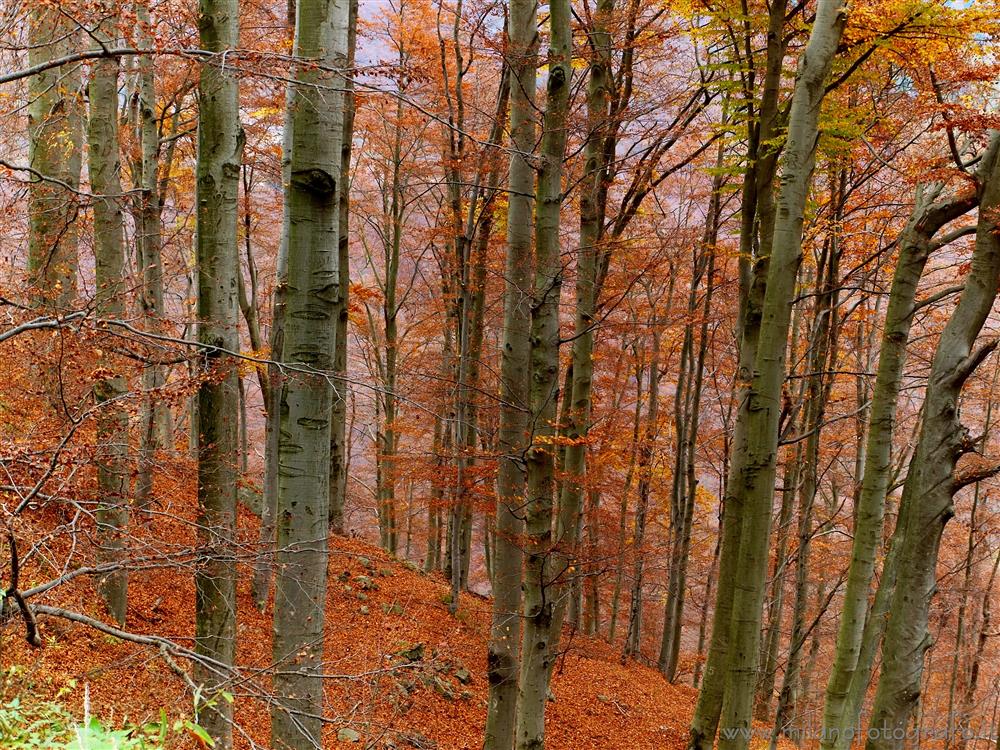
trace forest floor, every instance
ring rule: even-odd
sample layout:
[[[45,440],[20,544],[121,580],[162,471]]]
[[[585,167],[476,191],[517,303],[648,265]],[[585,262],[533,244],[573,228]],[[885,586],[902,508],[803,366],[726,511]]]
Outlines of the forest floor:
[[[490,600],[463,594],[457,616],[448,615],[448,584],[440,575],[428,575],[358,539],[331,539],[330,579],[325,649],[329,727],[324,747],[471,750],[481,748],[487,703],[486,648],[490,626]],[[655,670],[635,663],[619,664],[619,654],[604,642],[566,631],[553,685],[554,701],[548,705],[547,747],[557,750],[682,748],[697,694],[691,687],[669,685]],[[167,659],[154,648],[131,643],[58,618],[45,617],[41,622],[44,646],[33,650],[20,636],[20,625],[5,628],[3,650],[5,664],[19,665],[20,685],[28,684],[35,695],[50,695],[73,683],[69,709],[81,716],[85,684],[93,714],[110,723],[154,720],[164,707],[171,716],[192,715],[192,701],[175,669],[184,660]],[[254,607],[250,592],[251,570],[241,565],[238,619],[238,658],[244,678],[234,689],[238,747],[268,747],[267,669],[271,661],[271,603],[262,614]],[[194,621],[194,590],[190,570],[170,565],[131,573],[127,632],[160,635],[190,647]],[[165,512],[138,536],[168,555],[194,543],[193,523],[174,512]],[[106,620],[89,579],[80,577],[43,597],[47,604],[66,607]],[[241,545],[250,550],[257,535],[256,518],[242,511],[239,522]],[[53,577],[35,569],[25,588]]]

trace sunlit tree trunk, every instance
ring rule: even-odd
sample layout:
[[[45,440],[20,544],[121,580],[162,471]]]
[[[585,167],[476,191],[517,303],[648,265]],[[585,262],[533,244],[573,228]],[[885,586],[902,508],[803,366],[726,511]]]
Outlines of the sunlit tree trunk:
[[[298,59],[320,61],[325,71],[305,62],[296,68],[290,94],[290,180],[286,187],[288,245],[285,323],[282,362],[290,368],[281,392],[273,656],[277,668],[272,682],[279,698],[270,711],[272,746],[305,750],[320,745],[323,722],[323,642],[327,585],[332,385],[339,290],[339,213],[342,170],[341,163],[344,114],[343,79],[348,50],[349,0],[300,0],[296,12],[295,54]]]
[[[238,409],[238,363],[225,352],[239,351],[238,275],[240,271],[237,238],[239,177],[244,139],[239,120],[237,72],[212,61],[202,66],[199,88],[199,112],[197,178],[198,341],[203,345],[202,367],[213,376],[201,383],[198,393],[198,456],[199,544],[204,558],[196,573],[196,648],[199,653],[225,665],[232,665],[235,656],[236,618],[235,514],[237,497]],[[219,54],[238,47],[238,0],[201,0],[199,22],[201,48]],[[211,702],[200,715],[200,721],[221,749],[232,745],[232,705],[219,694],[221,676],[215,668],[198,663],[195,680],[205,686],[205,698]]]
[[[89,86],[90,115],[88,131],[90,184],[96,198],[94,204],[94,235],[96,306],[100,317],[116,320],[123,319],[125,294],[124,273],[125,264],[117,102],[119,63],[116,58],[95,62]],[[114,359],[102,356],[102,368],[109,372],[94,386],[95,399],[101,406],[97,422],[97,464],[99,503],[96,515],[100,561],[124,566],[125,549],[124,538],[128,521],[128,418],[122,398],[128,389],[124,377],[114,371]],[[110,614],[120,624],[124,623],[127,604],[128,576],[125,567],[100,576],[98,588]],[[106,22],[94,33],[100,43],[111,44],[110,24]]]

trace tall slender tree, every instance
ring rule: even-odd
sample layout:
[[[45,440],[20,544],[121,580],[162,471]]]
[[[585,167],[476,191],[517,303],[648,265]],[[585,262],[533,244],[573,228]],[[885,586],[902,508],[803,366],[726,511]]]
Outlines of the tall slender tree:
[[[840,0],[820,0],[808,44],[801,58],[792,99],[776,214],[776,221],[768,259],[767,285],[763,300],[760,334],[747,401],[747,432],[746,457],[737,480],[745,485],[745,501],[737,564],[745,583],[734,590],[730,628],[729,657],[721,717],[724,732],[719,745],[725,750],[745,750],[750,740],[753,696],[756,688],[764,587],[767,568],[782,387],[785,375],[785,356],[798,268],[802,257],[802,235],[805,207],[815,161],[820,109],[826,90],[826,81],[846,23],[846,10]]]
[[[530,287],[534,174],[529,158],[535,144],[536,132],[534,117],[537,55],[536,0],[511,0],[508,21],[508,63],[510,70],[510,163],[508,175],[507,245],[505,267],[504,319],[501,348],[500,383],[502,400],[498,443],[499,461],[495,515],[495,550],[493,562],[493,606],[488,658],[489,697],[484,750],[510,750],[514,747],[520,658],[523,513],[526,488],[526,469],[523,456],[527,448],[529,391],[531,304],[527,291]]]
[[[198,90],[197,229],[196,254],[198,278],[198,340],[202,347],[203,380],[197,393],[199,544],[203,558],[196,573],[196,650],[210,661],[197,663],[196,680],[204,685],[207,704],[200,720],[219,748],[226,749],[232,746],[232,705],[219,691],[226,676],[214,664],[232,665],[235,657],[236,621],[236,574],[235,545],[239,404],[237,361],[230,353],[239,351],[238,276],[240,272],[237,235],[239,179],[244,137],[239,118],[239,92],[236,71],[224,56],[238,47],[239,0],[201,0],[198,20],[201,47],[214,55],[202,67]]]
[[[279,666],[273,682],[280,699],[271,710],[272,745],[277,748],[313,748],[320,745],[323,722],[323,642],[327,585],[332,389],[339,289],[339,217],[344,106],[343,90],[348,51],[349,0],[299,0],[296,16],[295,51],[296,67],[289,98],[289,178],[285,194],[288,238],[284,341],[281,359],[289,371],[281,391],[277,523],[277,573],[275,587],[273,659]]]
[[[117,104],[119,64],[118,59],[105,59],[95,63],[89,86],[89,173],[92,190],[96,195],[94,206],[94,245],[97,313],[103,318],[118,320],[124,317],[125,290],[124,279],[125,263]],[[128,468],[128,416],[122,399],[127,390],[125,379],[116,369],[113,358],[103,357],[102,365],[106,375],[94,386],[95,399],[102,405],[97,425],[98,459],[98,486],[101,497],[97,512],[98,540],[104,562],[120,566],[99,579],[99,590],[112,617],[120,624],[124,623],[127,604],[128,576],[124,558],[128,508],[129,473]],[[101,2],[100,13],[103,20],[95,34],[98,44],[111,44],[115,40],[109,4]]]
[[[560,250],[560,223],[563,198],[562,174],[567,136],[566,130],[572,75],[571,13],[569,0],[552,0],[549,4],[549,45],[547,56],[546,100],[538,158],[539,162],[535,198],[535,273],[531,313],[530,350],[532,442],[526,454],[526,555],[523,586],[523,630],[518,695],[516,750],[541,750],[545,744],[545,709],[551,665],[555,657],[559,634],[554,628],[558,593],[564,581],[555,579],[554,572],[562,567],[553,551],[553,515],[555,484],[555,445],[559,374],[559,306],[563,272]]]

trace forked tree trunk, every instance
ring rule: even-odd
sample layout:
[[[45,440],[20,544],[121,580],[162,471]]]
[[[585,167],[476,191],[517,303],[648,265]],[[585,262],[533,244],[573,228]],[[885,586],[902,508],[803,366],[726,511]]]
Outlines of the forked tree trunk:
[[[559,236],[562,199],[562,177],[567,135],[566,129],[572,73],[571,13],[569,0],[552,0],[549,4],[549,39],[546,97],[535,200],[535,274],[531,320],[531,394],[532,442],[527,452],[526,556],[523,586],[523,633],[518,693],[516,750],[543,750],[545,743],[545,708],[551,664],[555,658],[558,633],[553,629],[561,586],[552,573],[562,566],[553,550],[553,513],[555,482],[555,419],[557,414],[559,371],[559,307],[563,273]]]
[[[897,407],[918,284],[934,245],[933,236],[947,223],[968,211],[978,200],[973,190],[953,198],[940,199],[943,185],[925,185],[918,188],[913,212],[899,239],[900,251],[894,272],[879,351],[879,363],[872,395],[863,474],[857,507],[851,560],[840,619],[834,662],[826,690],[821,740],[822,750],[843,750],[850,745],[861,701],[849,699],[851,694],[863,695],[870,679],[875,647],[863,648],[866,631],[870,643],[884,613],[875,611],[888,599],[881,587],[891,590],[890,582],[884,574],[879,594],[870,609],[869,598],[878,552],[881,547],[885,503],[892,471],[891,454]],[[891,556],[886,559],[885,568],[892,577]]]
[[[325,71],[310,64],[297,65],[290,94],[290,179],[286,188],[288,246],[284,343],[281,361],[290,368],[281,393],[273,660],[278,667],[272,682],[278,698],[271,711],[271,735],[273,747],[304,749],[320,746],[323,723],[323,650],[327,584],[332,385],[339,290],[339,217],[344,106],[343,88],[348,46],[349,0],[299,0],[296,13],[295,58],[319,61]]]
[[[203,560],[196,573],[196,650],[201,654],[227,666],[234,662],[236,635],[236,598],[235,531],[237,492],[238,418],[238,369],[236,360],[225,352],[239,351],[238,276],[240,272],[237,237],[239,178],[244,139],[239,120],[238,84],[235,70],[212,62],[202,66],[199,88],[199,114],[197,176],[198,341],[203,345],[202,358],[203,371],[213,375],[202,382],[197,395],[199,539]],[[218,54],[238,47],[238,0],[202,0],[199,22],[201,48]],[[232,746],[232,706],[219,692],[224,685],[217,669],[198,663],[194,679],[204,686],[207,705],[200,715],[201,724],[223,750]]]
[[[914,500],[908,510],[898,565],[897,578],[883,644],[881,674],[874,701],[871,726],[866,743],[867,750],[895,750],[903,746],[907,727],[920,694],[924,655],[931,642],[928,626],[928,611],[936,586],[936,566],[942,533],[953,513],[952,496],[963,486],[996,473],[1000,465],[981,459],[956,472],[956,463],[961,456],[975,450],[959,420],[958,403],[965,381],[997,345],[994,339],[974,350],[975,342],[991,310],[1000,284],[1000,238],[997,234],[997,212],[1000,207],[1000,160],[997,155],[999,138],[994,134],[982,161],[983,182],[975,248],[962,295],[938,342],[928,382],[921,432],[903,491]]]
[[[770,248],[768,275],[753,376],[748,394],[746,456],[739,479],[746,486],[738,562],[742,584],[736,588],[733,598],[727,675],[721,717],[723,733],[719,740],[721,750],[744,750],[749,745],[754,691],[757,683],[761,616],[767,567],[782,387],[785,375],[785,355],[798,267],[801,262],[801,242],[805,204],[814,164],[820,106],[826,91],[826,80],[846,22],[846,12],[840,0],[820,0],[809,41],[800,63],[792,99],[773,239]]]

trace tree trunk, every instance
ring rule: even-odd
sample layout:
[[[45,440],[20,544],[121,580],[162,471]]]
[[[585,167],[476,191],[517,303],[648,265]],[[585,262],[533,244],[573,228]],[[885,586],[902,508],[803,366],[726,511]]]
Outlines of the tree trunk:
[[[819,479],[819,452],[827,404],[833,379],[829,373],[833,370],[839,337],[838,304],[840,244],[836,232],[842,217],[843,182],[846,176],[841,171],[833,188],[834,221],[831,235],[824,244],[820,259],[816,287],[816,301],[810,345],[809,370],[806,378],[804,431],[807,436],[802,465],[802,480],[799,492],[798,541],[796,559],[796,581],[790,644],[775,717],[775,731],[787,733],[792,726],[799,696],[800,673],[806,634],[806,616],[809,588],[809,569],[813,534],[813,512]]]
[[[769,15],[764,82],[760,99],[759,122],[748,127],[749,154],[742,189],[743,200],[740,233],[739,278],[738,362],[734,385],[738,407],[731,440],[723,500],[722,537],[712,630],[701,688],[689,731],[687,750],[713,750],[722,708],[730,649],[730,633],[745,503],[745,487],[742,478],[747,447],[748,391],[760,334],[761,306],[767,278],[767,258],[758,258],[754,264],[754,250],[759,229],[761,248],[768,248],[773,230],[773,184],[778,152],[771,144],[777,133],[780,118],[778,102],[787,42],[784,31],[787,0],[774,0]],[[748,102],[754,101],[757,93],[750,91],[743,93]]]
[[[754,372],[747,398],[747,453],[740,478],[746,487],[738,561],[742,582],[733,595],[728,667],[722,710],[723,735],[720,739],[720,750],[746,750],[750,737],[753,697],[757,681],[761,613],[766,576],[782,389],[785,373],[785,353],[798,268],[801,262],[801,244],[804,210],[814,164],[820,105],[825,94],[826,80],[847,19],[840,0],[820,0],[809,42],[802,58],[792,99],[773,239],[768,264],[768,274]]]
[[[487,662],[489,693],[484,750],[510,750],[514,747],[518,690],[523,526],[521,511],[525,498],[526,478],[522,457],[528,445],[528,423],[531,308],[524,291],[529,289],[532,252],[532,198],[535,174],[527,158],[535,146],[534,95],[536,84],[536,5],[534,0],[511,0],[508,22],[508,63],[510,67],[510,163],[508,175],[507,248],[505,265],[504,320],[500,359],[500,388],[501,400],[498,445],[499,460],[495,525],[495,554],[493,558],[493,610]]]
[[[199,544],[204,558],[196,573],[196,648],[199,653],[225,665],[233,664],[236,637],[235,556],[238,432],[238,369],[236,360],[225,352],[239,351],[239,312],[237,292],[239,268],[237,237],[239,177],[244,139],[239,120],[237,71],[205,63],[200,76],[197,181],[198,340],[203,346],[203,371],[214,375],[201,383],[198,393],[198,454]],[[236,0],[202,0],[199,21],[202,49],[220,53],[238,47],[238,4]],[[203,726],[222,750],[232,746],[232,705],[219,694],[222,684],[217,669],[198,664],[194,679],[205,687],[204,697],[211,702],[199,717]]]
[[[155,63],[151,56],[138,56],[139,80],[137,103],[137,127],[141,153],[138,166],[140,196],[136,222],[136,244],[142,276],[141,306],[146,326],[156,331],[165,314],[162,260],[162,235],[161,222],[162,196],[160,187],[158,157],[160,149],[156,112]],[[157,399],[156,393],[165,383],[166,367],[154,362],[144,366],[142,380],[144,391],[139,433],[139,461],[135,486],[135,504],[141,513],[148,514],[150,497],[153,487],[153,467],[156,448],[173,449],[173,432],[169,404]],[[141,46],[148,46],[152,34],[148,5],[143,1],[136,4],[137,32]]]
[[[577,558],[586,476],[587,438],[591,413],[597,272],[597,257],[603,232],[606,168],[604,147],[609,121],[608,105],[611,100],[611,36],[608,28],[614,9],[614,0],[598,0],[593,15],[593,27],[588,35],[590,66],[586,95],[587,121],[587,140],[583,150],[584,166],[580,204],[579,243],[576,266],[574,337],[572,347],[571,377],[564,403],[567,414],[563,435],[567,438],[561,474],[564,478],[561,484],[556,523],[555,548],[562,550],[553,569],[552,579],[564,580],[571,565],[580,568]],[[557,647],[566,610],[566,600],[562,597],[554,612],[552,649]],[[579,574],[573,576],[571,601],[578,601]]]
[[[269,343],[273,364],[268,365],[268,392],[264,395],[266,416],[264,458],[264,475],[258,555],[254,566],[253,595],[256,606],[263,612],[270,593],[275,547],[278,500],[278,488],[280,433],[281,416],[280,411],[284,374],[278,363],[282,359],[286,312],[288,250],[290,219],[287,202],[283,210],[283,224],[276,263],[275,280],[272,303],[272,316]],[[282,185],[289,185],[291,180],[292,122],[292,88],[288,86],[285,93],[286,101],[282,139]],[[285,29],[293,45],[296,19],[296,0],[288,0],[286,7]]]
[[[81,95],[81,76],[79,64],[48,69],[28,78],[28,129],[29,165],[36,177],[29,183],[28,210],[28,271],[36,302],[60,312],[67,312],[76,300],[79,232],[77,221],[79,210],[75,190],[79,188],[82,156],[83,122]],[[77,41],[76,22],[52,4],[33,3],[28,6],[28,62],[32,67],[74,52]]]
[[[628,500],[634,480],[639,448],[642,407],[643,381],[643,369],[640,363],[635,369],[636,391],[628,469],[621,493],[619,513],[618,555],[616,563],[615,583],[612,596],[612,608],[607,639],[613,646],[615,639],[625,567]]]
[[[920,693],[924,654],[931,642],[928,626],[928,610],[936,585],[936,565],[942,532],[953,512],[952,497],[960,487],[996,473],[999,467],[983,459],[956,473],[957,459],[974,449],[960,422],[957,407],[962,388],[975,369],[997,344],[994,339],[973,352],[973,347],[994,302],[1000,280],[1000,239],[997,235],[997,211],[1000,204],[1000,161],[997,157],[998,137],[994,135],[982,161],[983,185],[975,250],[963,293],[939,340],[928,382],[921,433],[904,487],[904,494],[918,500],[907,512],[906,527],[899,555],[898,573],[882,649],[883,663],[873,707],[871,727],[866,743],[867,750],[894,750],[904,745],[896,733],[905,731]]]
[[[554,443],[559,381],[559,308],[563,274],[559,235],[562,198],[562,178],[567,132],[566,128],[572,75],[571,13],[569,0],[552,0],[549,4],[549,40],[546,97],[535,200],[535,277],[531,316],[531,394],[532,441],[527,453],[526,556],[523,587],[523,633],[518,693],[516,750],[543,750],[545,743],[545,707],[551,665],[555,657],[559,634],[554,628],[560,583],[554,579],[554,572],[562,568],[561,554],[553,552],[553,500],[555,473]]]
[[[890,485],[892,440],[917,287],[933,246],[932,238],[945,224],[969,210],[977,200],[974,192],[939,201],[943,185],[925,185],[918,188],[913,212],[900,237],[900,253],[895,267],[880,347],[879,363],[872,395],[863,474],[857,507],[851,560],[841,614],[833,667],[827,685],[821,739],[822,750],[844,750],[851,742],[861,702],[849,700],[850,694],[863,695],[871,675],[873,658],[862,659],[864,652],[874,656],[875,646],[863,649],[866,635],[871,642],[878,618],[885,612],[875,613],[879,600],[886,602],[889,582],[884,573],[878,598],[869,613],[869,597],[878,552],[882,544],[882,531],[886,496]],[[883,567],[889,570],[891,561],[888,557]]]
[[[272,682],[279,698],[270,711],[272,746],[280,748],[312,749],[320,744],[323,724],[323,643],[327,583],[332,386],[329,377],[333,371],[339,289],[339,219],[342,143],[344,128],[343,72],[347,61],[349,0],[300,0],[296,14],[295,58],[320,61],[326,72],[304,63],[296,68],[290,96],[290,180],[286,189],[288,253],[284,342],[281,360],[290,370],[283,384],[280,409],[281,433],[279,448],[276,581],[275,588],[273,661],[278,667]],[[328,87],[323,96],[316,96],[316,84]]]
[[[688,374],[686,378],[684,416],[683,424],[678,424],[678,453],[675,469],[677,476],[683,476],[683,481],[677,481],[677,527],[671,551],[668,592],[658,666],[669,681],[673,682],[677,675],[687,582],[687,570],[691,541],[693,516],[697,495],[696,453],[701,398],[709,336],[709,317],[714,289],[715,247],[718,235],[722,181],[721,172],[723,152],[720,148],[716,165],[721,171],[714,177],[706,222],[700,250],[696,255],[689,310],[688,330],[692,331],[698,307],[702,307],[702,319],[699,333],[697,354],[695,353],[693,332],[688,338]],[[700,304],[695,293],[703,277],[707,288]]]
[[[94,203],[94,234],[96,309],[99,316],[115,320],[123,319],[125,291],[124,279],[125,259],[121,196],[117,100],[119,64],[118,59],[106,59],[95,62],[89,88],[90,114],[88,131],[89,149],[89,173],[92,191],[98,196]],[[98,589],[111,616],[120,624],[124,624],[127,604],[128,576],[125,566],[125,535],[128,522],[129,469],[128,464],[128,416],[122,399],[127,392],[125,377],[114,372],[115,360],[102,354],[99,365],[108,373],[94,387],[95,401],[101,405],[97,421],[97,465],[99,500],[96,516],[99,561],[123,566],[99,578]],[[98,43],[110,44],[114,41],[108,32],[109,22],[104,22],[95,33]],[[102,7],[102,16],[109,12],[107,7]]]
[[[650,499],[653,453],[657,435],[659,406],[659,384],[662,374],[660,370],[661,330],[654,312],[650,366],[648,381],[646,423],[638,463],[638,501],[633,538],[635,558],[627,632],[622,658],[638,658],[641,654],[641,633],[643,600],[644,566],[643,548]],[[672,282],[665,310],[671,307],[673,287]]]
[[[354,74],[357,33],[358,0],[349,0],[347,39],[347,63],[348,71],[343,94],[343,117],[344,123],[341,149],[338,227],[338,270],[339,274],[335,338],[334,369],[338,376],[333,382],[334,389],[331,419],[331,451],[329,486],[329,525],[332,532],[339,535],[345,534],[345,512],[347,481],[347,437],[346,433],[348,396],[347,371],[347,343],[349,319],[350,259],[350,182],[355,113]]]

